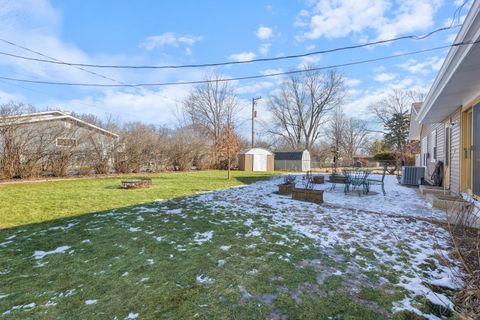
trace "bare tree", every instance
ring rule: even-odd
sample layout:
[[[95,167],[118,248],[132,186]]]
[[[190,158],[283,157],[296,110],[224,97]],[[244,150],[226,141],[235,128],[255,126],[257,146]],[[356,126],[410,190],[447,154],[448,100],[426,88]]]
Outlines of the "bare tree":
[[[337,107],[331,117],[327,127],[326,128],[325,135],[327,139],[328,143],[330,143],[331,149],[335,152],[337,157],[343,154],[344,137],[346,129],[347,123],[347,119],[341,107]]]
[[[348,160],[353,160],[354,156],[359,154],[360,151],[366,151],[365,145],[367,145],[370,133],[367,126],[367,122],[365,120],[349,118],[345,121],[344,132],[341,144],[345,155]]]
[[[297,149],[303,147],[310,150],[321,134],[321,127],[325,123],[327,113],[332,110],[343,102],[345,95],[345,89],[343,76],[334,70],[323,73],[318,71],[308,71],[301,75],[294,75],[284,81],[279,91],[271,96],[269,100],[269,106],[273,116],[273,122],[270,132],[275,135],[280,136],[288,142],[292,148]]]
[[[56,139],[63,130],[49,123],[33,123],[27,114],[35,112],[35,108],[21,103],[11,102],[0,106],[0,175],[6,178],[24,178],[38,175],[46,165],[48,157],[52,150],[51,146],[55,143]]]
[[[143,169],[148,168],[153,160],[153,147],[155,144],[157,138],[155,132],[155,128],[138,122],[134,122],[126,124],[121,132],[121,136],[117,150],[115,164],[115,169],[120,172],[124,173],[139,172]]]
[[[191,169],[198,154],[197,149],[199,145],[198,142],[198,137],[195,130],[192,126],[184,126],[176,129],[172,132],[170,148],[170,152],[171,162],[175,170],[183,171]]]
[[[392,149],[398,161],[405,162],[406,152],[406,147],[409,124],[409,114],[412,103],[417,102],[421,102],[425,96],[425,91],[417,89],[410,90],[394,89],[387,93],[386,97],[381,100],[377,103],[371,106],[372,110],[383,125],[386,131],[384,136],[386,141]]]
[[[214,159],[218,158],[216,148],[220,135],[225,128],[235,128],[237,117],[237,113],[239,110],[239,101],[233,87],[227,82],[222,80],[221,75],[213,74],[204,78],[210,82],[199,85],[193,89],[184,102],[184,110],[190,122],[198,132],[204,133],[205,137],[211,140],[211,144],[213,148]]]
[[[384,125],[388,123],[394,115],[399,114],[409,113],[412,103],[417,102],[421,102],[425,96],[425,93],[421,90],[415,90],[393,89],[387,93],[386,97],[382,99],[378,102],[371,106],[371,109],[378,118]]]
[[[90,171],[92,168],[96,174],[108,174],[112,166],[112,162],[115,157],[118,145],[118,139],[97,134],[97,132],[93,130],[87,130],[78,136],[79,144],[82,144],[82,154],[77,155],[76,160],[77,165],[83,162],[82,164],[83,170]],[[72,115],[84,121],[112,132],[120,132],[120,126],[117,120],[110,116],[104,121],[92,114],[77,114],[73,113]]]

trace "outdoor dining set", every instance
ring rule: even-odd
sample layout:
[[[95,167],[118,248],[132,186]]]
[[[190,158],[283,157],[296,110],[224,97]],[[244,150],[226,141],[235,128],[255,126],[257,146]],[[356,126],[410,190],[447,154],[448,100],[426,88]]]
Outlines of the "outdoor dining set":
[[[360,196],[362,194],[360,193],[369,194],[371,185],[380,185],[382,190],[383,194],[386,195],[384,184],[385,175],[388,168],[384,168],[382,173],[380,177],[376,176],[371,178],[372,169],[356,168],[354,169],[343,169],[341,174],[335,174],[335,176],[332,180],[332,185],[331,190],[335,189],[336,185],[340,183],[344,185],[344,190],[345,194],[355,190],[356,190]]]

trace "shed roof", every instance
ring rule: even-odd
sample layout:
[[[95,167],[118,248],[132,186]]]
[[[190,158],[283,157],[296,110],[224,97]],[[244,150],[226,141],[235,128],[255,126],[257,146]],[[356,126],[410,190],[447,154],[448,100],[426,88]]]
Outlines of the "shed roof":
[[[273,153],[266,149],[262,148],[248,148],[250,149],[245,149],[240,152],[240,154],[249,154],[266,155],[273,155]]]
[[[304,153],[306,150],[302,151],[293,151],[279,152],[275,152],[275,160],[303,160],[303,157]]]

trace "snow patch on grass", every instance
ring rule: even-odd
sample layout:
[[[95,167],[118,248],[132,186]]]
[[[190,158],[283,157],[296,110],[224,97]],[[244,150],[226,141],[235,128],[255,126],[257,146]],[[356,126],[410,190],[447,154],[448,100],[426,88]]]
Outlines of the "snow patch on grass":
[[[245,226],[249,226],[249,227],[254,223],[253,219],[250,218],[248,219],[247,220],[244,224]]]
[[[72,247],[69,246],[62,246],[50,251],[34,251],[33,255],[31,256],[38,260],[41,259],[42,259],[46,256],[53,254],[55,254],[64,253]]]
[[[213,237],[214,232],[212,231],[206,231],[208,232],[200,233],[195,233],[195,236],[194,241],[198,244],[200,245],[204,243],[205,242],[210,241]]]
[[[202,274],[202,275],[197,276],[196,279],[197,284],[206,285],[215,283],[215,279],[214,279]]]

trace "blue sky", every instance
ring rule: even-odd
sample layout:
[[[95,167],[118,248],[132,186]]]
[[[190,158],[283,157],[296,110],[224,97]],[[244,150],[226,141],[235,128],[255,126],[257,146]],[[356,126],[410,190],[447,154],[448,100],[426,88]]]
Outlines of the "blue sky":
[[[434,29],[449,25],[455,9],[462,4],[463,0],[353,0],[197,1],[193,0],[177,1],[94,1],[0,0],[0,37],[63,61],[82,63],[145,65],[180,64],[229,61],[297,54],[413,34],[421,35]],[[123,88],[80,88],[18,83],[0,80],[0,103],[15,100],[26,102],[42,108],[47,106],[80,112],[93,113],[101,117],[110,113],[122,121],[142,121],[153,124],[170,125],[175,121],[181,102],[191,88],[184,86],[139,89]],[[308,59],[299,59],[216,68],[171,70],[128,70],[88,69],[123,83],[180,81],[201,79],[205,73],[214,72],[231,77],[292,70],[306,64],[320,66],[344,63],[446,45],[453,41],[458,29],[438,33],[422,41],[405,40],[390,44],[315,56]],[[424,54],[338,69],[344,74],[349,89],[345,110],[352,117],[371,118],[368,106],[380,99],[391,88],[429,88],[448,50],[440,50]],[[0,56],[0,76],[36,80],[99,83],[116,83],[70,66],[61,66],[21,60]],[[266,78],[261,80],[234,82],[245,109],[240,116],[246,120],[249,116],[249,98],[259,95],[263,96],[259,108],[260,121],[267,122],[269,116],[265,106],[268,95],[278,87],[281,78]],[[0,42],[0,51],[40,58],[31,52]],[[468,4],[458,16],[462,19],[467,14]]]

